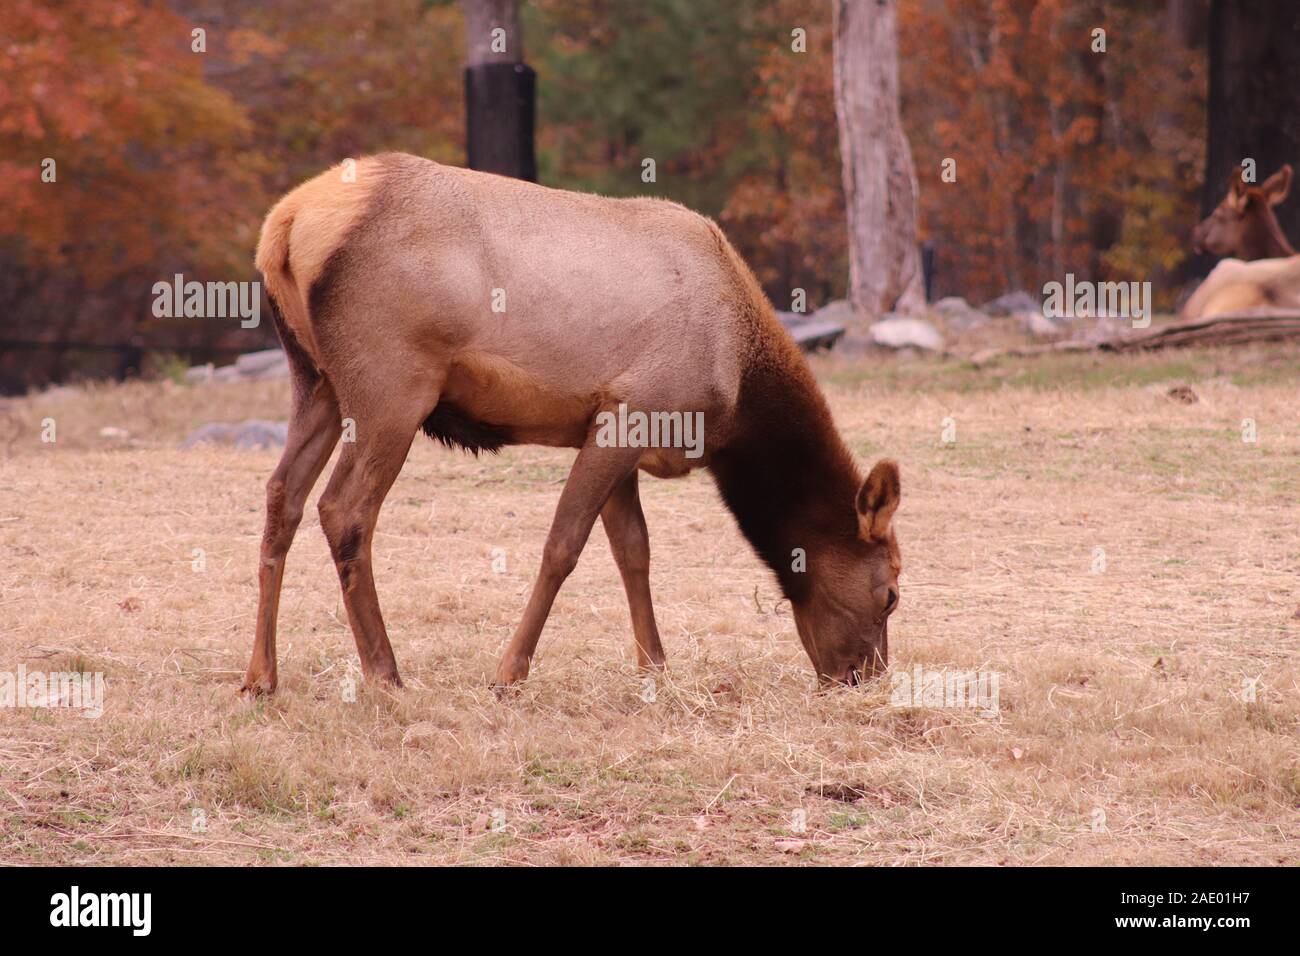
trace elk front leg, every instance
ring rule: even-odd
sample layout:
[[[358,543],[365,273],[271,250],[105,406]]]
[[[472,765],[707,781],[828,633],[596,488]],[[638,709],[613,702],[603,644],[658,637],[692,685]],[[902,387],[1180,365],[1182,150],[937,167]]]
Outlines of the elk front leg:
[[[642,451],[637,448],[601,447],[590,436],[576,459],[562,492],[543,552],[542,564],[521,620],[500,661],[492,685],[498,692],[526,677],[542,630],[559,589],[576,564],[596,519],[614,488],[635,469]]]
[[[621,575],[631,614],[633,632],[639,666],[644,670],[662,668],[665,658],[655,619],[649,583],[650,552],[647,526],[639,499],[639,472],[634,470],[614,488],[601,512],[601,516],[614,558]]]

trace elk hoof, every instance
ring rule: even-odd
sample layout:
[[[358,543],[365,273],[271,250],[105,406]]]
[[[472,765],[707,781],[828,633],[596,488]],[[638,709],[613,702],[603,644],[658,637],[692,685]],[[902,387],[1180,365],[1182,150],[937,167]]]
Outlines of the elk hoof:
[[[246,678],[238,693],[240,698],[244,701],[250,703],[262,698],[268,697],[273,694],[276,688],[276,681],[274,677],[250,677]]]
[[[493,680],[489,686],[498,701],[503,701],[509,698],[517,696],[520,688],[518,683],[512,684],[502,684]]]
[[[518,684],[528,676],[529,664],[527,659],[519,660],[503,659],[499,665],[490,686],[498,699],[504,698],[508,692],[518,690]]]
[[[365,671],[364,666],[361,670],[369,682],[398,692],[403,687],[402,680],[399,675],[395,665],[388,667],[378,667],[371,671]]]

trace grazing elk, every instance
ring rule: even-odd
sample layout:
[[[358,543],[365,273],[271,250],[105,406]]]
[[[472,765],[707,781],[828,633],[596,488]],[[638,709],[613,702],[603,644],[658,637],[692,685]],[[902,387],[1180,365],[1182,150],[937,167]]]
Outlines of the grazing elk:
[[[884,459],[863,479],[801,354],[779,323],[752,274],[713,222],[671,202],[574,194],[395,153],[359,160],[346,178],[337,166],[289,193],[271,210],[256,255],[293,377],[294,399],[285,453],[268,483],[255,641],[243,692],[268,693],[276,686],[275,628],[284,561],[308,495],[340,436],[342,418],[355,422],[355,441],[346,441],[318,507],[366,677],[401,684],[378,604],[371,563],[372,538],[380,508],[418,430],[446,444],[475,452],[524,443],[579,448],[556,510],[531,595],[493,679],[500,689],[524,678],[558,589],[575,565],[598,515],[602,519],[627,594],[639,664],[656,668],[664,662],[648,582],[649,542],[638,494],[638,469],[667,478],[707,465],[743,533],[774,572],[791,604],[799,636],[822,682],[856,682],[887,663],[887,618],[897,605],[900,558],[891,521],[901,495],[897,465]],[[704,416],[702,450],[602,441],[597,418],[617,411]]]
[[[1243,181],[1241,168],[1235,168],[1230,175],[1227,194],[1210,216],[1197,225],[1191,235],[1195,252],[1246,260],[1287,257],[1297,254],[1283,233],[1272,208],[1286,199],[1292,179],[1292,166],[1284,165],[1257,188]]]

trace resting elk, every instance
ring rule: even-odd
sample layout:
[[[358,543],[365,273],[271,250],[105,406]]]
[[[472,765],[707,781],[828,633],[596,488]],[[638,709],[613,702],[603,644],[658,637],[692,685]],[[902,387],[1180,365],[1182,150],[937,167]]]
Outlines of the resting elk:
[[[1292,177],[1292,166],[1284,165],[1257,188],[1245,183],[1239,169],[1234,169],[1229,178],[1228,192],[1213,214],[1198,225],[1192,234],[1195,251],[1229,257],[1218,263],[1179,311],[1182,318],[1189,319],[1207,318],[1252,309],[1300,309],[1300,258],[1285,237],[1273,211],[1288,195]]]
[[[1185,320],[1208,318],[1255,309],[1275,311],[1300,309],[1300,255],[1283,258],[1264,259],[1247,262],[1236,259],[1223,259],[1211,272],[1182,307],[1180,314]]]
[[[293,405],[284,455],[268,482],[254,647],[242,690],[249,697],[275,690],[277,608],[286,557],[306,499],[339,440],[344,418],[355,423],[355,440],[345,442],[318,507],[366,678],[401,685],[372,573],[372,539],[382,502],[403,465],[416,431],[475,454],[519,443],[579,449],[559,499],[530,597],[491,682],[499,691],[525,678],[552,604],[600,517],[627,595],[639,665],[647,669],[665,662],[648,586],[649,542],[638,492],[638,471],[671,478],[707,465],[730,512],[791,603],[797,632],[822,682],[856,683],[887,664],[887,619],[898,603],[899,552],[891,522],[901,496],[897,464],[883,459],[863,478],[800,351],[778,322],[753,275],[713,222],[669,201],[609,198],[562,191],[393,153],[360,160],[346,177],[338,166],[290,192],[268,213],[257,251],[276,327],[292,371]],[[703,415],[702,450],[600,440],[597,417],[614,411]]]

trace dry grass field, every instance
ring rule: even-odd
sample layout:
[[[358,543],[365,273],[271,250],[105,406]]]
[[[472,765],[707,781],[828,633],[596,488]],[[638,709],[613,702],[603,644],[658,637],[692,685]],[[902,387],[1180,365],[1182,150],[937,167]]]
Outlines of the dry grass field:
[[[571,453],[519,447],[477,461],[418,438],[384,509],[375,543],[377,585],[407,689],[348,688],[358,675],[335,573],[311,503],[290,556],[281,610],[279,694],[251,705],[236,696],[251,644],[264,483],[279,453],[178,446],[203,421],[286,416],[287,382],[183,388],[164,381],[93,387],[18,400],[0,411],[0,668],[103,671],[108,685],[102,718],[42,708],[0,709],[0,862],[11,864],[1292,864],[1300,862],[1300,593],[1300,348],[1266,347],[1104,358],[1080,354],[975,368],[944,359],[815,360],[840,426],[865,462],[887,453],[902,463],[905,496],[896,521],[905,567],[890,639],[893,670],[997,671],[1001,711],[891,705],[889,684],[821,693],[772,579],[747,548],[704,472],[678,482],[641,481],[653,548],[652,584],[670,669],[649,695],[636,671],[624,594],[600,527],[556,604],[530,677],[517,696],[498,702],[486,685],[525,599]],[[56,420],[57,442],[39,440],[44,418]],[[1193,389],[1192,404],[1168,395],[1179,384]],[[1243,442],[1243,419],[1254,420],[1258,440]]]

